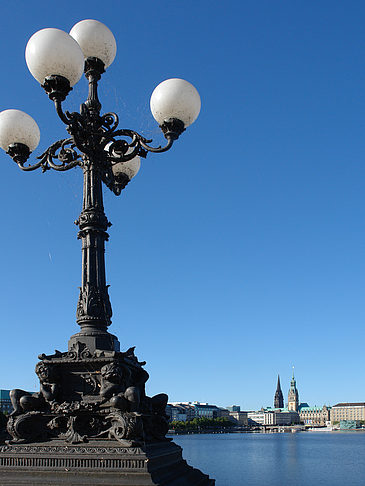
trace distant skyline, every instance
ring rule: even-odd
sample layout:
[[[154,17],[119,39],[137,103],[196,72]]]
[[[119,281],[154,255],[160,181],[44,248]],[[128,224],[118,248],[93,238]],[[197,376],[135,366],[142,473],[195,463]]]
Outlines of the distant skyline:
[[[284,409],[288,403],[288,395],[290,384],[293,374],[291,374],[288,383],[283,383],[281,376],[280,377],[281,389],[283,394],[284,404]],[[277,382],[278,375],[276,375],[275,384],[272,388],[273,389],[272,396],[268,397],[268,401],[260,406],[255,408],[256,411],[262,408],[274,407],[274,400]],[[330,406],[334,405],[339,402],[333,403],[317,403],[315,400],[315,403],[308,403],[307,399],[302,399],[301,394],[300,388],[297,383],[297,388],[299,393],[299,404],[307,403],[312,407],[318,406],[322,407],[324,405]],[[206,401],[192,398],[185,400],[169,400],[169,403],[174,402],[184,403],[187,402],[197,402],[206,403]],[[249,410],[249,408],[243,406],[239,403],[234,402],[232,403],[225,403],[225,405],[219,404],[218,406],[225,408],[230,407],[234,405],[239,405],[241,408],[241,410]],[[208,402],[212,405],[217,405],[216,403],[212,403]],[[341,401],[348,402],[345,398]],[[252,397],[252,401],[254,401],[256,397]],[[360,402],[365,400],[357,400]],[[295,376],[295,378],[296,382],[298,381]]]
[[[44,27],[57,27],[67,31],[80,20],[92,17],[105,23],[117,38],[117,56],[101,80],[99,93],[104,112],[117,111],[121,127],[134,129],[162,144],[163,139],[149,109],[149,98],[156,85],[170,77],[183,77],[195,85],[202,98],[201,115],[168,153],[143,159],[140,172],[118,199],[105,188],[105,211],[112,224],[106,251],[107,275],[113,311],[111,332],[118,336],[123,351],[135,345],[138,358],[147,362],[149,396],[166,391],[170,401],[195,400],[225,406],[236,403],[244,409],[257,409],[272,402],[279,372],[285,398],[293,364],[301,400],[313,405],[364,401],[365,283],[365,58],[364,1],[256,2],[139,1],[137,6],[128,3],[65,0],[56,12],[46,1],[0,2],[0,51],[2,66],[0,109],[15,108],[26,111],[38,121],[42,137],[34,157],[66,134],[52,104],[26,67],[23,51],[31,34]],[[2,150],[0,154],[0,203],[2,208],[1,267],[1,388],[40,389],[34,370],[38,354],[66,350],[69,337],[79,330],[74,318],[80,283],[81,251],[74,222],[81,210],[82,174],[78,168],[68,173],[22,173]],[[87,83],[83,77],[63,104],[66,110],[77,111],[87,95]]]

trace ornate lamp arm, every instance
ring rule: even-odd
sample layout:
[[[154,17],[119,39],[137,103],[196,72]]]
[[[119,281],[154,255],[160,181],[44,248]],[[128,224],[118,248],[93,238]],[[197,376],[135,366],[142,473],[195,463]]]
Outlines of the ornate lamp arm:
[[[21,170],[26,171],[33,171],[39,168],[42,168],[42,172],[52,169],[59,171],[66,171],[80,164],[81,160],[81,156],[74,150],[75,145],[72,138],[60,140],[54,143],[42,154],[38,156],[39,162],[32,165],[24,166],[30,154],[29,148],[25,145],[19,143],[10,145],[7,152],[13,159]],[[59,164],[55,163],[54,160],[55,159],[61,162]]]
[[[161,153],[166,151],[170,149],[174,143],[174,139],[172,138],[168,138],[168,140],[167,144],[163,147],[160,146],[156,147],[152,147],[147,144],[153,140],[147,140],[143,138],[142,137],[139,141],[140,144],[146,151],[156,153]]]
[[[25,167],[24,164],[28,159],[31,152],[28,146],[22,143],[16,143],[9,145],[8,149],[6,153],[13,159],[22,170],[27,171],[32,171],[37,169],[43,165],[41,161],[37,163],[32,166]]]
[[[82,158],[83,157],[74,150],[75,145],[72,138],[60,140],[51,145],[42,155],[38,157],[40,159],[43,166],[47,167],[47,169],[51,168],[58,171],[65,171],[77,166],[80,165]],[[60,161],[60,164],[54,163],[54,159]]]
[[[64,124],[68,126],[70,123],[69,113],[68,112],[64,113],[62,109],[62,101],[58,100],[54,100],[56,111],[59,117]]]
[[[169,118],[163,122],[160,126],[161,130],[163,131],[164,135],[168,142],[167,142],[166,146],[162,147],[160,146],[156,148],[151,147],[147,144],[151,142],[151,140],[146,140],[142,138],[140,141],[142,147],[148,151],[157,153],[165,152],[171,148],[175,140],[177,140],[181,134],[185,131],[185,127],[184,123],[180,120],[176,118]]]
[[[66,113],[66,116],[62,109],[62,101],[64,101],[68,94],[72,90],[69,80],[62,76],[58,75],[51,75],[46,77],[42,85],[41,85],[51,100],[54,101],[56,111],[60,119],[67,125],[69,125],[70,121]]]
[[[147,139],[135,131],[127,129],[122,129],[116,130],[118,123],[118,116],[114,113],[108,113],[102,117],[103,123],[106,128],[104,136],[104,146],[110,144],[108,148],[108,159],[113,163],[127,162],[138,155],[145,158],[148,152],[161,153],[169,150],[184,130],[184,122],[174,118],[167,120],[160,126],[168,143],[163,147],[153,147],[148,144],[152,142],[152,139]],[[130,143],[124,140],[114,140],[119,136],[132,138]]]

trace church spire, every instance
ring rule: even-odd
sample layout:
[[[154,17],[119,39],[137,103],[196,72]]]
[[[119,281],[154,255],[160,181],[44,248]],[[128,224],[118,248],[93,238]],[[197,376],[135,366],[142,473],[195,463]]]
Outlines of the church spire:
[[[281,391],[280,378],[279,373],[278,375],[277,386],[277,390],[275,391]]]
[[[277,387],[274,398],[274,408],[284,408],[284,403],[283,396],[280,383],[280,378],[278,374]]]

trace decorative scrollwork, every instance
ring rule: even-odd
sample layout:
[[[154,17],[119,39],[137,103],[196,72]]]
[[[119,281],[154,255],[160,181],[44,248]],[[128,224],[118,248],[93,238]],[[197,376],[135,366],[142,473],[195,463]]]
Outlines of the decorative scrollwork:
[[[67,358],[74,360],[79,360],[86,359],[92,357],[92,355],[89,349],[85,344],[80,342],[76,342],[69,350],[67,354]]]
[[[7,428],[14,441],[27,441],[44,440],[47,436],[47,423],[49,419],[48,416],[40,412],[33,411],[17,416],[13,416],[9,418]]]
[[[137,132],[129,129],[123,129],[115,130],[115,125],[113,125],[113,129],[104,136],[109,141],[106,145],[108,150],[108,159],[113,163],[125,162],[132,159],[138,155],[144,158],[146,158],[148,152],[163,152],[169,150],[173,144],[174,140],[178,137],[169,136],[173,132],[169,131],[165,132],[168,134],[166,146],[162,147],[161,146],[153,147],[149,145],[152,141],[152,139],[148,139],[144,137]],[[129,143],[125,140],[116,140],[116,137],[127,137],[131,139]]]
[[[83,421],[79,425],[80,418],[77,416],[69,416],[67,423],[67,430],[63,436],[66,442],[73,444],[87,442],[87,435],[82,433]]]
[[[36,158],[40,159],[40,163],[43,171],[47,170],[51,168],[55,170],[62,171],[68,170],[78,165],[81,157],[74,149],[76,145],[75,144],[72,138],[60,140],[51,145],[44,153]],[[53,159],[59,160],[60,164],[56,164]]]
[[[44,152],[37,158],[40,161],[32,165],[23,165],[26,163],[29,153],[25,154],[22,144],[15,144],[9,147],[8,153],[23,171],[32,171],[42,167],[42,172],[52,169],[59,171],[63,171],[68,170],[78,165],[81,160],[81,155],[77,153],[74,149],[76,145],[74,143],[72,138],[60,140],[54,143]],[[55,163],[54,160],[59,160],[59,164]]]
[[[111,133],[115,130],[119,123],[119,118],[117,114],[113,112],[111,112],[105,114],[101,116],[102,125],[106,130],[107,133]]]
[[[142,444],[144,435],[143,428],[143,423],[141,415],[136,413],[123,413],[119,411],[114,411],[106,417],[106,420],[110,422],[110,427],[103,433],[108,432],[108,439],[116,439],[121,444],[127,446],[134,446]]]

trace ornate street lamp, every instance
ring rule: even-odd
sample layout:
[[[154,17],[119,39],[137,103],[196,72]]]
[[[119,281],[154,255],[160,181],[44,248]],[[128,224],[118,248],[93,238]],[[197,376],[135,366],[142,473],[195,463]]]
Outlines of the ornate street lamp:
[[[113,34],[104,24],[94,20],[84,20],[75,25],[68,34],[58,29],[42,29],[31,37],[26,48],[26,61],[30,71],[54,103],[57,114],[65,125],[70,137],[56,141],[39,156],[37,162],[30,164],[27,159],[39,144],[40,134],[37,124],[29,115],[18,110],[6,110],[0,113],[0,145],[13,159],[22,171],[47,170],[65,171],[78,166],[83,170],[84,178],[82,211],[76,223],[79,228],[78,238],[82,241],[82,279],[76,315],[81,330],[70,338],[67,352],[56,351],[53,355],[40,355],[36,370],[40,383],[40,392],[32,395],[17,389],[10,392],[14,411],[8,422],[8,431],[12,437],[9,447],[17,447],[17,443],[50,440],[61,440],[77,448],[77,444],[108,439],[126,448],[126,454],[132,453],[130,448],[140,448],[141,457],[148,457],[148,445],[158,441],[172,447],[165,437],[168,427],[165,411],[168,395],[160,394],[150,398],[144,393],[148,375],[134,353],[134,347],[121,353],[117,338],[108,332],[112,314],[106,282],[104,251],[110,224],[104,212],[102,190],[103,183],[118,196],[139,170],[141,157],[145,158],[148,152],[160,153],[169,150],[182,133],[198,116],[201,104],[198,92],[190,83],[181,79],[168,79],[157,86],[151,96],[151,110],[167,141],[165,146],[153,147],[150,141],[132,129],[118,129],[118,116],[114,113],[101,114],[101,106],[98,96],[98,81],[116,57],[116,44]],[[81,105],[80,113],[63,111],[62,103],[84,72],[89,84],[88,99]]]

